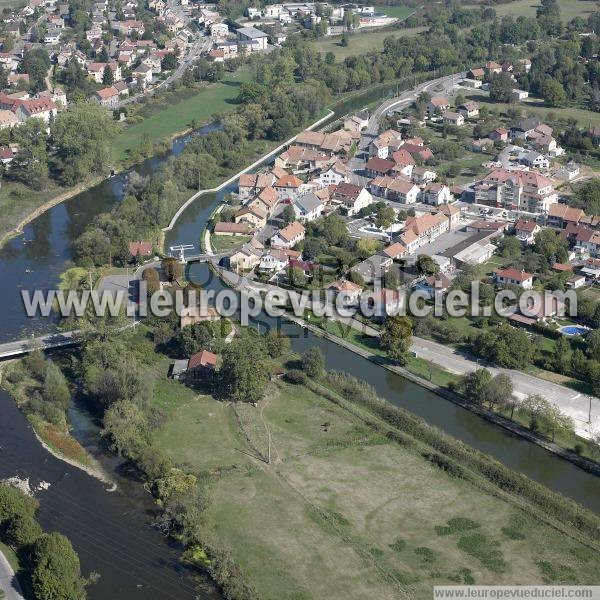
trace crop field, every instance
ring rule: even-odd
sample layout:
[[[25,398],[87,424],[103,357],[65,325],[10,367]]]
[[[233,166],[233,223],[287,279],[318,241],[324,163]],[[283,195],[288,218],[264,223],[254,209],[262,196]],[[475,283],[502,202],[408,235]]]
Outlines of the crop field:
[[[210,504],[205,520],[210,535],[226,545],[261,599],[355,598],[431,598],[432,585],[466,583],[486,584],[591,583],[600,563],[598,554],[543,521],[543,515],[523,511],[516,503],[454,477],[425,460],[419,453],[401,446],[362,423],[359,411],[355,415],[305,387],[275,382],[259,406],[223,404],[206,395],[200,395],[172,381],[156,395],[166,420],[156,440],[174,460],[193,473],[211,473]],[[271,434],[271,464],[266,462]]]

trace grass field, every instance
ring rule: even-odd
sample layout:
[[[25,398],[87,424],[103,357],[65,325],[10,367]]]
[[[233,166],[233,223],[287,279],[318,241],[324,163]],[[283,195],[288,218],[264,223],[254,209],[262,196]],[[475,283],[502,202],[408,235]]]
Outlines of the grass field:
[[[206,519],[209,534],[230,548],[243,573],[262,599],[277,599],[430,597],[433,584],[456,583],[503,584],[591,582],[600,563],[599,556],[561,532],[522,512],[517,506],[432,466],[417,453],[397,445],[363,424],[359,418],[304,387],[274,382],[260,406],[221,404],[209,396],[198,395],[178,382],[167,382],[157,390],[157,404],[167,419],[155,438],[168,454],[192,473],[212,473],[211,500]],[[268,430],[271,436],[271,465],[256,456],[267,454]]]
[[[153,144],[169,138],[176,133],[182,131],[191,126],[192,122],[199,124],[207,122],[214,115],[234,108],[233,101],[237,95],[240,84],[249,79],[249,70],[241,70],[235,74],[228,74],[224,81],[210,85],[199,90],[197,94],[175,103],[169,105],[144,118],[141,122],[125,127],[121,133],[115,138],[113,145],[113,157],[118,161],[125,160],[132,151],[138,148],[143,138],[146,134]]]
[[[395,17],[401,19],[405,18],[415,11],[414,7],[404,6],[375,5],[374,8],[376,13],[383,13],[390,17]]]
[[[18,572],[20,567],[18,558],[15,552],[8,546],[1,541],[0,542],[0,551],[4,556],[7,560],[10,565],[15,572]]]
[[[231,236],[211,234],[210,241],[213,251],[217,253],[224,252],[228,252],[241,247],[244,244],[249,241],[251,236],[239,235]]]
[[[494,4],[493,7],[499,17],[510,15],[516,18],[520,16],[535,17],[537,8],[540,4],[540,0],[514,0],[516,1],[499,4]],[[591,12],[598,10],[598,3],[593,1],[585,0],[558,0],[561,13],[561,17],[564,22],[569,21],[576,17],[581,17],[586,19]]]
[[[342,60],[349,56],[362,54],[373,51],[381,50],[383,47],[383,42],[386,37],[396,37],[414,36],[427,29],[426,27],[418,27],[408,29],[380,31],[358,32],[353,33],[350,37],[349,44],[345,47],[340,44],[341,36],[322,38],[314,42],[314,46],[322,53],[333,52],[338,60]],[[392,8],[404,8],[402,7],[389,7]]]
[[[27,4],[26,0],[0,0],[0,10],[4,9],[5,8],[20,8],[26,5]]]

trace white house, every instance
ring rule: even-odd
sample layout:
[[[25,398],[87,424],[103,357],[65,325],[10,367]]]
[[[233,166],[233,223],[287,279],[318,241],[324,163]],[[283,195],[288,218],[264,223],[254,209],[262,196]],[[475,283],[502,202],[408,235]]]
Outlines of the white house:
[[[272,247],[284,248],[288,249],[293,247],[296,244],[303,240],[305,236],[305,229],[303,225],[297,221],[295,221],[279,231],[270,239]]]
[[[314,220],[321,216],[324,208],[323,202],[316,194],[309,192],[296,198],[296,199],[292,205],[297,219],[302,221],[309,222]]]
[[[452,195],[448,186],[443,184],[430,182],[423,189],[421,193],[422,195],[422,201],[427,204],[436,205],[448,204],[452,199]]]
[[[498,284],[507,285],[514,285],[519,286],[525,289],[531,289],[533,286],[533,274],[528,273],[523,270],[514,269],[513,267],[508,269],[499,269],[495,270],[494,275],[495,280]]]
[[[337,185],[343,182],[347,182],[350,174],[350,171],[346,165],[338,161],[320,173],[318,180],[323,187],[331,185]]]

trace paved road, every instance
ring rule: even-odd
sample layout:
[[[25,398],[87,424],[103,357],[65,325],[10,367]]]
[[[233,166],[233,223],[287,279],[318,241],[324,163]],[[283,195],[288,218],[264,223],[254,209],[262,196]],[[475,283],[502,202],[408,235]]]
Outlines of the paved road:
[[[24,600],[20,586],[13,570],[5,556],[0,551],[0,590],[4,591],[5,595],[5,600]]]
[[[568,388],[516,370],[493,367],[484,364],[476,357],[461,353],[455,349],[429,340],[414,337],[411,349],[419,357],[429,361],[453,373],[461,375],[485,366],[495,375],[502,372],[510,376],[512,380],[516,397],[521,400],[530,394],[540,394],[574,420],[576,432],[582,437],[589,438],[592,433],[600,431],[600,399],[578,393]],[[245,292],[264,291],[276,288],[267,284],[258,283],[225,270],[220,270],[227,282]],[[379,336],[378,330],[355,319],[346,317],[334,316],[333,320],[341,322],[371,336]],[[591,425],[589,422],[591,405]]]

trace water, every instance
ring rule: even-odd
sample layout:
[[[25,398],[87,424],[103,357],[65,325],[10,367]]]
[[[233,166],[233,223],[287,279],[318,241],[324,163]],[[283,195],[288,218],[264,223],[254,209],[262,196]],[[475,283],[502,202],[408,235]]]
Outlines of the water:
[[[101,574],[100,581],[90,589],[90,598],[193,598],[190,575],[177,564],[177,551],[169,546],[162,536],[150,527],[155,508],[150,497],[139,484],[120,477],[118,491],[109,494],[101,482],[49,455],[37,442],[28,423],[5,393],[0,393],[0,477],[18,475],[30,478],[35,485],[42,480],[51,482],[51,489],[37,494],[41,502],[40,517],[42,525],[68,535],[81,558],[84,572],[95,570]],[[327,367],[352,373],[372,384],[381,396],[412,411],[456,437],[497,458],[510,467],[572,498],[596,512],[600,512],[600,479],[546,452],[539,447],[490,424],[471,413],[381,368],[334,344],[289,324],[281,324],[282,329],[292,337],[293,349],[300,352],[311,346],[320,346],[326,357]],[[21,306],[20,289],[47,289],[55,287],[60,273],[70,264],[72,242],[96,215],[109,209],[122,198],[125,175],[119,175],[49,210],[26,227],[23,235],[10,241],[0,252],[0,307],[3,317],[0,329],[0,342],[21,338],[34,332],[49,331],[53,325],[50,319],[27,319]],[[189,206],[167,236],[167,245],[182,243],[197,245],[205,221],[227,190],[203,196]],[[71,413],[76,436],[96,452],[97,431],[87,415],[75,406]],[[351,99],[336,110],[336,117],[376,99],[368,93]],[[210,279],[205,265],[193,265],[191,273],[217,290],[222,287],[219,280]],[[142,174],[154,171],[161,161],[153,158],[141,166]],[[115,460],[101,455],[106,467],[114,472]],[[186,140],[174,144],[174,153],[181,152]],[[262,327],[277,325],[272,319],[263,318]],[[394,90],[394,86],[378,92],[378,97]],[[209,597],[215,593],[207,588],[202,597]]]

